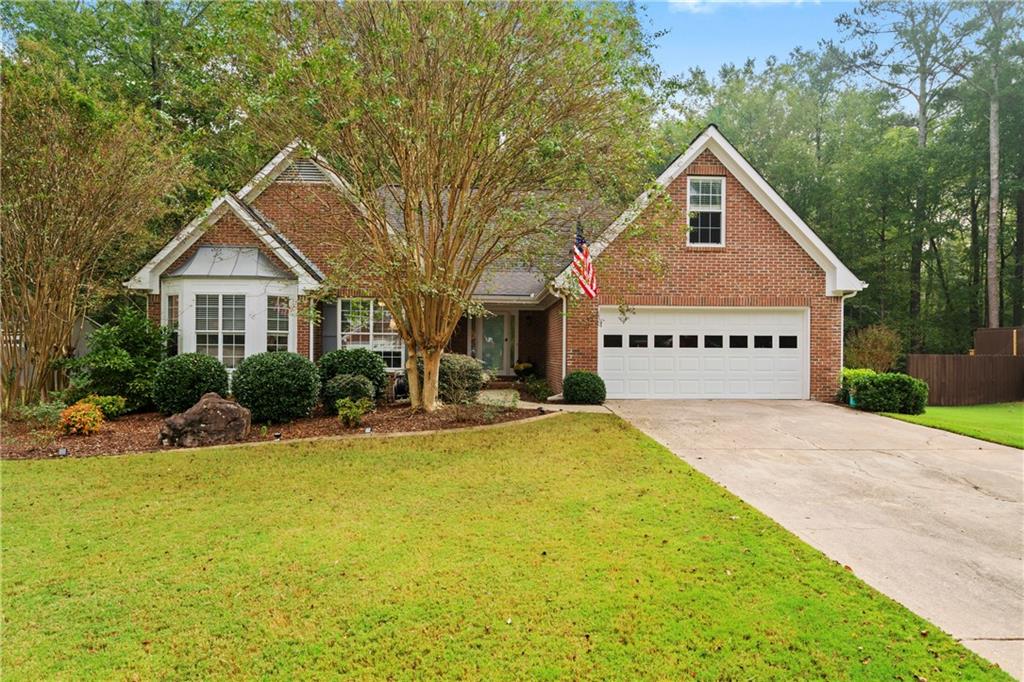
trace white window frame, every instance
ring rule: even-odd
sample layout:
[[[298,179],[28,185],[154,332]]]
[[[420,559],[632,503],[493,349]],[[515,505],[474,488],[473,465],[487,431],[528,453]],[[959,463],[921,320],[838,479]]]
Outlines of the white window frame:
[[[723,248],[726,244],[726,178],[723,176],[698,176],[694,175],[686,177],[686,186],[687,208],[685,216],[686,236],[686,242],[687,246],[695,248]],[[717,181],[721,183],[721,235],[720,242],[716,243],[693,243],[690,239],[691,235],[690,218],[691,208],[690,204],[691,194],[691,182],[695,181]]]
[[[267,294],[264,298],[264,305],[266,310],[265,331],[265,336],[264,341],[266,350],[270,351],[269,345],[270,336],[285,336],[285,346],[284,351],[291,351],[292,326],[292,298],[285,294]],[[285,300],[286,312],[284,319],[287,326],[284,332],[270,329],[270,313],[271,309],[270,302],[270,298],[279,298]]]
[[[173,336],[177,337],[175,345],[178,354],[182,354],[181,322],[182,302],[182,298],[179,291],[174,291],[162,294],[163,304],[161,307],[161,326],[171,329]],[[171,298],[175,299],[176,307],[174,319],[172,319],[171,310]]]
[[[373,352],[378,353],[385,349],[378,349],[374,347],[374,316],[379,303],[376,299],[361,297],[346,297],[336,299],[336,339],[335,343],[337,349],[350,348],[366,348]],[[369,318],[369,343],[365,345],[361,344],[343,345],[342,338],[342,302],[366,301],[370,303]],[[394,333],[400,345],[401,356],[400,365],[394,368],[385,365],[387,371],[393,373],[404,372],[407,358],[407,348],[400,335]]]
[[[193,346],[198,349],[198,335],[216,333],[217,339],[217,360],[224,365],[224,334],[236,335],[241,334],[243,338],[242,349],[242,356],[239,363],[247,357],[247,351],[249,340],[249,297],[243,292],[224,291],[220,292],[197,292],[193,301]],[[217,296],[218,326],[217,332],[212,332],[208,330],[199,330],[195,317],[198,306],[197,296]],[[224,303],[223,298],[227,296],[241,296],[243,304],[243,326],[241,330],[224,330]],[[235,369],[237,367],[227,367],[229,372]],[[264,307],[266,303],[264,298]]]

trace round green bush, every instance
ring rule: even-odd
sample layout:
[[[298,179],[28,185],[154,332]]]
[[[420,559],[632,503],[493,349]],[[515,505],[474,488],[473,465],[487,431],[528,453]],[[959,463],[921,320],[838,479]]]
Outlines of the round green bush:
[[[596,373],[584,371],[576,371],[567,375],[563,381],[563,398],[566,403],[573,404],[600,404],[606,399],[606,389],[604,381]]]
[[[365,377],[360,375],[342,374],[331,378],[323,386],[321,395],[324,409],[331,414],[337,414],[336,404],[339,399],[348,398],[355,402],[363,399],[374,400],[375,390],[373,383]]]
[[[173,414],[182,412],[195,405],[204,393],[215,392],[225,398],[228,394],[229,380],[227,370],[217,359],[201,353],[186,353],[165,359],[158,364],[154,376],[153,400],[159,410],[165,414]]]
[[[441,402],[447,404],[470,404],[475,403],[484,383],[483,368],[481,361],[463,354],[444,353],[441,358],[438,373],[438,396]],[[419,378],[421,383],[423,378],[423,362],[421,357],[418,361]]]
[[[874,412],[888,412],[906,414],[923,414],[927,401],[928,387],[925,382],[902,373],[883,373],[862,378],[850,387],[858,409]]]
[[[317,364],[321,385],[326,386],[327,382],[335,376],[346,374],[362,376],[370,380],[374,387],[376,397],[381,397],[385,395],[387,388],[387,371],[383,360],[380,355],[364,348],[349,348],[329,352],[320,357]]]
[[[232,379],[232,392],[239,403],[250,409],[253,423],[280,423],[308,416],[319,399],[320,383],[316,367],[311,361],[295,353],[281,352],[266,352],[247,357],[237,366]]]

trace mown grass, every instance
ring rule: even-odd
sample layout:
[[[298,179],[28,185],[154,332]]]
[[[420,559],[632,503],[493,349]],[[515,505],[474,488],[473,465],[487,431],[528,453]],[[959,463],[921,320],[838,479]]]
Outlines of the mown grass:
[[[1018,448],[1024,448],[1024,402],[1006,403],[969,406],[941,406],[927,407],[924,413],[920,415],[887,414],[887,416],[984,440],[1003,444]]]
[[[3,463],[3,668],[5,680],[28,679],[304,677],[534,679],[950,679],[1007,679],[1000,672],[900,605],[888,600],[613,416],[576,414],[494,430],[437,436],[238,448],[63,461]]]

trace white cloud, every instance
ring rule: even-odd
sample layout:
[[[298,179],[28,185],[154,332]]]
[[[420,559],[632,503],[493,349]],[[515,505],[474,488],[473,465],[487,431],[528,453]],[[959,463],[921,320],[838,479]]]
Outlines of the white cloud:
[[[791,6],[800,6],[806,4],[820,4],[820,0],[667,0],[670,11],[697,14],[704,14],[713,12],[719,7],[724,5],[739,6],[763,6],[768,5]]]

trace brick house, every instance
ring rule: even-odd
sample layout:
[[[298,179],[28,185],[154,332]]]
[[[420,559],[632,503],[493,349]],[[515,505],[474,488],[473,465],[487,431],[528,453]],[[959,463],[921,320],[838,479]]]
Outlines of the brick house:
[[[842,362],[843,301],[867,285],[854,276],[714,126],[708,127],[656,180],[672,199],[673,212],[645,237],[635,236],[657,195],[646,192],[603,230],[590,246],[602,292],[593,300],[580,297],[568,268],[550,282],[530,269],[508,270],[486,276],[474,295],[490,314],[461,320],[448,350],[476,356],[495,374],[510,374],[515,362],[529,361],[541,370],[557,392],[567,371],[596,370],[607,382],[609,398],[778,398],[832,400]],[[178,351],[208,353],[232,368],[245,356],[268,350],[290,350],[313,359],[339,347],[363,346],[381,354],[390,370],[401,371],[406,351],[390,324],[389,312],[375,301],[333,292],[327,301],[320,290],[339,246],[324,235],[345,233],[322,224],[358,220],[358,210],[347,198],[344,180],[296,141],[281,151],[241,191],[222,195],[163,247],[125,286],[148,294],[150,318],[175,329]],[[634,253],[638,248],[658,267],[638,267]],[[316,306],[317,316],[298,315],[303,306]]]

